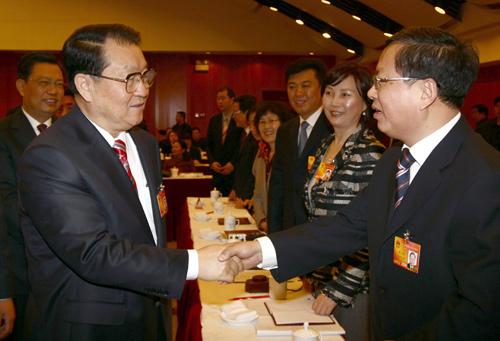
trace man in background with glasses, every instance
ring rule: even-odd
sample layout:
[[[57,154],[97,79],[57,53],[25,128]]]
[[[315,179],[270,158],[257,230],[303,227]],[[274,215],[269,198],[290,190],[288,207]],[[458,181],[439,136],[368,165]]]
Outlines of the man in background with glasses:
[[[8,233],[14,279],[14,292],[2,298],[13,297],[16,309],[16,319],[12,339],[23,339],[23,328],[24,314],[30,290],[27,274],[27,265],[24,247],[24,239],[21,231],[20,220],[20,213],[18,207],[17,174],[18,164],[25,149],[32,140],[43,131],[52,125],[53,117],[60,105],[64,92],[64,84],[62,68],[55,57],[49,53],[33,52],[22,56],[18,64],[18,78],[16,86],[24,101],[14,113],[0,120],[0,189],[5,223]]]
[[[23,230],[29,267],[29,278],[32,289],[27,311],[27,337],[34,340],[164,340],[166,336],[161,308],[166,298],[180,298],[186,279],[229,280],[240,269],[235,260],[220,262],[216,259],[224,246],[214,245],[198,250],[166,250],[165,222],[166,200],[162,183],[160,159],[156,139],[144,130],[134,127],[143,120],[143,112],[156,72],[149,68],[140,48],[140,34],[129,27],[115,24],[86,26],[75,31],[64,44],[63,57],[68,76],[69,87],[75,95],[76,105],[51,128],[27,148],[19,167],[19,188]]]

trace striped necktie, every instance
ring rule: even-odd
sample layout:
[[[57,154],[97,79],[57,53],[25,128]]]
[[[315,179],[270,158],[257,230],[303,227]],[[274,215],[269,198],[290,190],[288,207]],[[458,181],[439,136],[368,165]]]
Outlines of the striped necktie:
[[[128,161],[126,149],[126,146],[123,140],[118,139],[114,141],[113,149],[117,154],[129,177],[136,191],[137,191],[137,186],[132,174]]]
[[[410,174],[409,170],[411,166],[415,161],[408,148],[404,148],[398,161],[397,166],[398,170],[396,174],[396,193],[394,210],[396,210],[400,204],[409,186]]]
[[[222,142],[224,145],[226,134],[227,136],[228,126],[229,126],[228,119],[227,117],[224,117],[223,121],[222,138]]]

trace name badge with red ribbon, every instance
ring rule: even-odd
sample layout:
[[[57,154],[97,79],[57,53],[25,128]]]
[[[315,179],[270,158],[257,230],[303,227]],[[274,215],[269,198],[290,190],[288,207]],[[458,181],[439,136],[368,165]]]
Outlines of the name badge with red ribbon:
[[[163,184],[162,184],[159,189],[159,193],[157,194],[157,198],[160,211],[161,215],[161,217],[163,217],[167,214],[168,210],[168,206],[166,198],[166,196]]]
[[[404,239],[399,237],[395,237],[393,263],[417,274],[419,270],[419,264],[421,249],[421,245],[414,243],[407,239]]]

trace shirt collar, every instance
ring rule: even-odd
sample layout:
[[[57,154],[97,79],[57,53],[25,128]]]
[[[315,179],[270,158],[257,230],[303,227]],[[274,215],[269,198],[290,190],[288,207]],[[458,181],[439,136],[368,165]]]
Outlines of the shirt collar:
[[[38,125],[42,124],[25,111],[23,107],[22,110],[36,134],[39,135],[40,133],[41,132],[37,129]],[[52,123],[52,118],[50,118],[44,122],[42,123],[44,124],[48,127],[50,127]]]
[[[118,136],[115,138],[107,131],[99,126],[91,120],[85,115],[84,115],[94,126],[103,137],[110,146],[113,147],[114,143],[115,140],[120,139],[126,143],[127,143],[127,135],[128,133],[126,131],[120,132]]]
[[[459,120],[461,116],[460,112],[447,123],[436,131],[418,142],[410,148],[405,143],[402,148],[409,148],[411,154],[421,167],[428,157],[439,143],[440,143]]]
[[[298,123],[302,124],[303,121],[307,121],[310,126],[313,127],[314,127],[317,121],[323,110],[323,106],[320,106],[316,112],[315,112],[305,120],[301,117],[299,115],[300,119],[300,122]]]

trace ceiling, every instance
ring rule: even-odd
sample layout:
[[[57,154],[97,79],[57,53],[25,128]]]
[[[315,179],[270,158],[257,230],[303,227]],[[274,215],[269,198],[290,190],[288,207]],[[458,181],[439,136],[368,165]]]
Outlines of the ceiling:
[[[260,52],[266,54],[304,55],[312,53],[316,55],[334,55],[341,60],[354,60],[369,62],[376,60],[387,38],[382,31],[362,21],[354,20],[349,13],[332,5],[325,4],[320,0],[280,0],[303,11],[360,42],[363,47],[361,56],[347,52],[347,48],[331,39],[327,39],[309,27],[297,25],[295,20],[254,0],[149,0],[145,2],[134,0],[117,0],[55,1],[26,0],[21,2],[10,1],[4,5],[0,15],[0,50],[59,50],[68,36],[77,28],[87,24],[118,22],[134,27],[143,34],[143,50],[154,51],[200,53],[251,54]],[[460,21],[448,15],[438,14],[428,0],[359,0],[365,5],[405,27],[414,26],[440,27],[451,33],[474,40],[479,49],[482,63],[500,61],[500,0],[468,0],[460,6]]]

